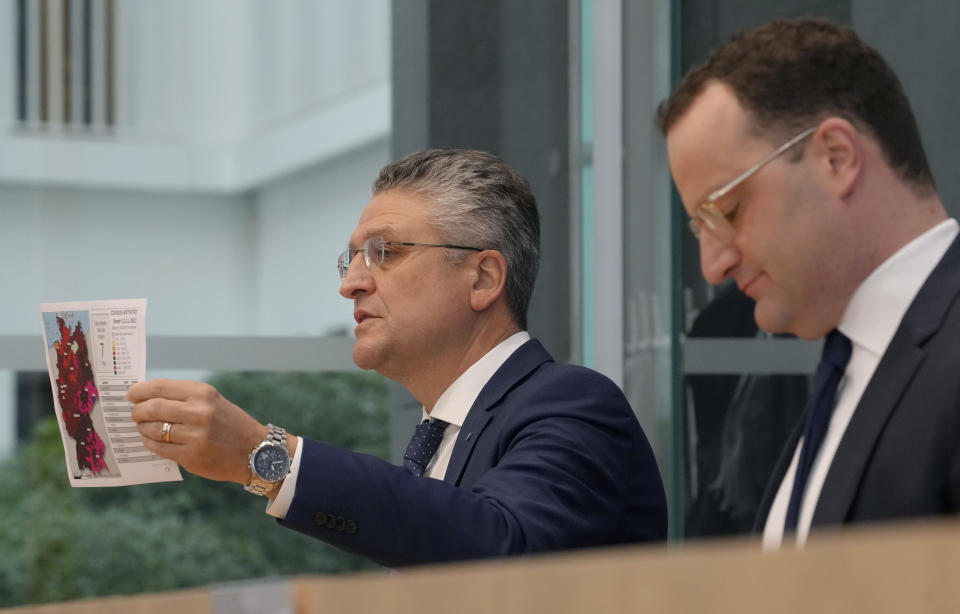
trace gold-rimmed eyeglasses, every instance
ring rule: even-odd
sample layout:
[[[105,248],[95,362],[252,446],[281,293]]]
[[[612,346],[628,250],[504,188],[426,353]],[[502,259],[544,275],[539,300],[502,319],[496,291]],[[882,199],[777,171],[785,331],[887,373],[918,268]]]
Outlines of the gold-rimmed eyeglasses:
[[[708,232],[711,236],[722,244],[729,244],[732,240],[734,232],[732,221],[737,209],[725,213],[717,206],[716,202],[770,162],[816,131],[817,125],[807,129],[789,140],[725,185],[709,194],[706,200],[698,205],[689,221],[689,228],[698,240],[704,230]]]
[[[379,267],[394,253],[393,246],[436,247],[451,249],[478,251],[485,251],[483,248],[444,244],[392,241],[387,241],[380,235],[367,238],[359,249],[348,248],[338,256],[338,271],[341,279],[345,278],[350,265],[357,254],[362,252],[364,256],[364,261],[367,267]]]

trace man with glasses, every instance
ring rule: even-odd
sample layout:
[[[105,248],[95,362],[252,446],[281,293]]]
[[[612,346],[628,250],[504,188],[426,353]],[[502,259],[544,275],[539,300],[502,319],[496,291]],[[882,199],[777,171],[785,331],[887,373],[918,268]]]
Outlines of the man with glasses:
[[[341,294],[353,303],[356,341],[353,352],[354,363],[400,382],[423,404],[423,418],[405,454],[403,467],[284,432],[282,428],[261,424],[204,383],[159,380],[141,383],[130,390],[134,416],[147,448],[207,478],[235,481],[272,499],[267,511],[284,525],[389,566],[406,565],[662,539],[666,537],[666,498],[652,450],[622,392],[608,379],[588,369],[556,364],[540,343],[526,333],[528,307],[539,264],[539,215],[528,183],[493,155],[467,150],[433,150],[409,156],[382,169],[370,201],[337,264],[342,283]]]
[[[953,513],[960,507],[960,281],[960,248],[957,221],[949,219],[937,194],[913,115],[899,81],[877,52],[865,44],[849,29],[814,20],[776,22],[739,34],[687,74],[658,112],[658,123],[666,136],[671,172],[700,245],[702,274],[714,285],[731,278],[755,303],[754,318],[763,330],[813,339],[827,337],[812,400],[771,478],[756,525],[768,547],[804,542],[812,529],[831,525]]]

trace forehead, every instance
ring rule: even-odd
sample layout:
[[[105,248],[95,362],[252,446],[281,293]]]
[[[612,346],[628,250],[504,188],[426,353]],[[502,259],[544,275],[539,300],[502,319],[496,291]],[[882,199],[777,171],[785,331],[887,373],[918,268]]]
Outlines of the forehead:
[[[365,207],[350,240],[351,245],[357,245],[370,236],[381,235],[388,239],[417,240],[424,240],[425,234],[433,231],[427,222],[433,206],[431,202],[423,198],[402,190],[388,190],[375,195]]]
[[[709,193],[733,179],[766,153],[770,146],[756,134],[751,118],[728,86],[718,81],[710,82],[669,131],[666,138],[668,157],[672,175],[685,206],[689,208],[706,199]]]

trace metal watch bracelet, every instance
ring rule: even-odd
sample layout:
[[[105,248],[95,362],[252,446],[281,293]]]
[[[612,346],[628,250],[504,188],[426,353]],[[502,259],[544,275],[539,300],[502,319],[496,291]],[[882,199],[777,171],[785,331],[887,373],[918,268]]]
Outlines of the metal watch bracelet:
[[[276,486],[280,482],[269,482],[260,478],[255,471],[253,465],[254,457],[259,449],[265,444],[271,444],[282,445],[286,449],[286,432],[284,428],[276,426],[272,424],[268,424],[268,433],[264,440],[253,449],[248,456],[248,461],[251,471],[251,481],[249,485],[244,486],[245,490],[254,494],[262,496],[267,496]]]

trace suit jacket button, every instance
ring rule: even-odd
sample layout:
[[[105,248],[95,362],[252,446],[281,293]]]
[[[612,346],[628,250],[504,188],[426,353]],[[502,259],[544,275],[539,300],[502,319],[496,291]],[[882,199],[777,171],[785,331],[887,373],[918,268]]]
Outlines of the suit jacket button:
[[[352,535],[357,532],[357,523],[352,519],[346,521],[346,525],[345,530],[346,533]]]
[[[321,512],[317,512],[314,516],[313,520],[315,525],[320,526],[325,526],[327,522],[327,514]]]

